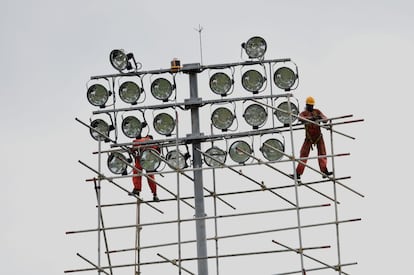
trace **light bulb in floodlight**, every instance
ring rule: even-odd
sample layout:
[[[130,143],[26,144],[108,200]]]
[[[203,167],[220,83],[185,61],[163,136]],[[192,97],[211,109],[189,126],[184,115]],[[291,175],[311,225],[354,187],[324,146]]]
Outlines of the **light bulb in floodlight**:
[[[265,40],[261,37],[257,36],[250,38],[247,42],[243,44],[243,46],[249,58],[262,58],[264,55],[267,49],[267,44]]]
[[[262,87],[264,83],[264,78],[261,73],[256,70],[247,70],[242,76],[242,86],[248,91],[253,93],[257,93]]]
[[[100,119],[96,119],[91,122],[90,127],[93,129],[90,129],[90,133],[93,138],[98,141],[101,140],[101,141],[105,141],[109,135],[110,130],[110,126],[104,120]],[[104,136],[100,135],[103,134]]]
[[[140,136],[143,127],[143,123],[137,118],[133,116],[129,116],[125,118],[124,118],[122,122],[122,130],[125,135],[126,136],[130,138],[135,138],[139,136]]]
[[[230,147],[229,152],[229,154],[232,160],[238,163],[244,163],[250,158],[249,154],[252,154],[252,150],[250,146],[247,142],[240,140],[239,141],[235,141]]]
[[[147,171],[151,172],[152,171],[156,171],[160,165],[161,162],[159,153],[154,149],[145,149],[141,154],[140,163],[142,168]]]
[[[151,85],[151,92],[153,96],[157,99],[164,101],[167,101],[171,95],[173,90],[173,85],[167,79],[163,78],[159,78],[155,80],[154,80]]]
[[[183,169],[187,167],[186,158],[181,152],[174,150],[168,152],[165,158],[170,168],[171,167],[173,169]]]
[[[95,106],[104,107],[110,95],[110,93],[103,85],[99,84],[94,84],[89,87],[87,91],[87,98],[90,103],[91,104]]]
[[[226,130],[232,125],[234,120],[234,116],[232,112],[227,108],[223,107],[219,107],[213,111],[211,118],[212,123],[215,127],[224,131]]]
[[[116,50],[112,50],[110,54],[110,61],[112,66],[117,70],[121,72],[126,69],[128,68],[128,59],[127,55],[124,51],[119,49],[114,49]]]
[[[228,75],[224,73],[220,72],[219,72],[212,75],[209,82],[210,86],[210,89],[215,93],[219,95],[223,96],[227,95],[230,90],[232,86],[232,81]]]
[[[130,81],[126,81],[121,84],[119,88],[119,95],[122,101],[126,103],[132,104],[136,104],[140,96],[142,91],[140,87],[134,82]]]
[[[284,147],[283,143],[279,140],[274,138],[270,138],[264,142],[260,150],[265,158],[270,161],[275,161],[280,159],[283,157]]]
[[[108,168],[112,173],[117,174],[123,174],[125,173],[127,168],[127,163],[126,165],[127,160],[125,156],[122,154],[118,152],[112,152],[109,156],[107,160],[107,164]]]
[[[154,129],[160,134],[168,136],[172,133],[175,127],[175,121],[172,116],[166,113],[161,113],[157,115],[156,115],[153,122]]]
[[[276,70],[274,74],[274,81],[275,85],[281,89],[288,90],[293,86],[297,78],[295,72],[291,69],[287,67],[281,67]]]
[[[289,115],[289,102],[286,101],[279,104],[276,111],[274,113],[279,121],[285,125],[289,125],[291,119],[291,123],[293,123],[297,118],[298,113],[299,115],[299,110],[297,106],[291,102],[290,103],[290,110],[293,115]]]
[[[266,122],[267,118],[267,114],[266,110],[262,105],[256,104],[250,104],[246,109],[243,115],[247,123],[256,129],[261,126]]]
[[[219,167],[223,165],[224,162],[225,164],[227,154],[225,151],[217,147],[213,146],[206,151],[204,156],[204,160],[207,165],[211,167]]]

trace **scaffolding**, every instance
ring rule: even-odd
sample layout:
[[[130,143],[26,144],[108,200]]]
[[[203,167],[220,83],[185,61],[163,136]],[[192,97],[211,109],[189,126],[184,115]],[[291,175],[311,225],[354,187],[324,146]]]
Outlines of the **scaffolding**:
[[[268,91],[250,96],[203,100],[198,93],[198,75],[205,71],[257,65],[266,66],[270,76],[275,64],[291,62],[288,58],[212,65],[186,64],[178,70],[166,69],[95,76],[90,79],[108,81],[113,97],[113,108],[102,108],[94,111],[93,115],[108,115],[117,129],[117,116],[123,112],[172,109],[177,122],[184,121],[178,111],[190,113],[189,134],[180,136],[180,130],[187,122],[177,123],[175,135],[144,142],[143,145],[156,145],[164,149],[173,148],[178,152],[184,146],[191,146],[191,165],[182,169],[173,165],[163,154],[157,155],[164,167],[158,171],[139,170],[127,160],[119,158],[130,171],[136,170],[144,179],[153,174],[161,197],[159,203],[144,199],[146,193],[144,185],[141,197],[131,193],[131,173],[108,176],[101,159],[114,152],[128,153],[135,144],[131,142],[121,142],[116,132],[115,139],[77,118],[75,120],[90,131],[98,134],[98,149],[92,153],[97,157],[97,168],[79,160],[79,164],[94,174],[85,181],[93,186],[96,198],[97,227],[66,231],[67,235],[95,233],[97,237],[97,257],[79,253],[75,254],[86,263],[87,267],[65,270],[65,273],[95,272],[113,275],[124,274],[230,274],[237,270],[238,274],[252,274],[251,270],[256,270],[255,274],[306,274],[316,270],[320,274],[350,274],[346,267],[358,264],[343,255],[340,233],[342,225],[362,220],[354,217],[340,219],[339,212],[341,203],[339,194],[342,190],[358,198],[365,197],[349,184],[350,176],[340,176],[335,160],[349,156],[348,152],[336,153],[334,139],[337,135],[351,141],[355,138],[339,130],[339,126],[360,122],[364,119],[353,119],[353,115],[330,117],[323,126],[313,120],[305,122],[317,124],[323,129],[330,151],[327,155],[297,158],[294,150],[298,148],[296,133],[305,131],[302,123],[293,123],[299,116],[292,111],[278,108],[275,103],[278,98],[290,102],[295,99],[292,92],[275,93],[269,84]],[[268,127],[238,132],[224,131],[216,134],[211,126],[208,136],[201,132],[200,125],[204,122],[199,112],[205,106],[213,104],[254,102],[268,109],[272,115],[276,110],[289,115],[289,124],[277,125],[273,115]],[[177,99],[159,104],[118,107],[116,101],[116,86],[121,77],[138,77],[142,84],[145,76],[168,74],[174,77],[188,76],[190,96],[181,102]],[[236,147],[237,152],[249,158],[249,162],[229,163],[207,153],[205,149],[207,145],[224,144],[227,148],[230,141],[240,139],[248,139],[254,149],[261,145],[261,137],[287,136],[284,150],[265,144],[283,157],[277,160],[265,160],[254,150],[250,152]],[[332,175],[326,175],[314,167],[317,158],[329,158]],[[296,175],[295,170],[298,163],[305,164],[307,173],[301,180]],[[203,164],[206,158],[215,162],[214,167]],[[114,198],[121,201],[113,202]]]

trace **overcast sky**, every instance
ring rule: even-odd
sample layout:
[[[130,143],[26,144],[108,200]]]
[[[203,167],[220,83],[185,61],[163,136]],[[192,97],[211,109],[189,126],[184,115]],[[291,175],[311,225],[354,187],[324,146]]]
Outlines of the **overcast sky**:
[[[211,64],[242,61],[240,44],[256,34],[265,38],[268,44],[267,58],[290,58],[298,65],[300,76],[299,88],[293,92],[303,108],[305,97],[312,95],[316,100],[316,106],[330,117],[352,114],[356,119],[363,118],[365,122],[340,126],[340,130],[356,138],[352,141],[335,135],[336,153],[352,153],[343,161],[338,161],[335,168],[339,176],[353,176],[345,183],[367,196],[363,199],[343,189],[340,212],[342,218],[362,218],[361,222],[346,225],[343,231],[343,262],[359,262],[345,270],[350,274],[409,274],[411,269],[414,226],[411,201],[414,188],[410,175],[413,133],[411,128],[412,84],[412,65],[414,61],[414,4],[409,0],[325,1],[319,0],[297,1],[216,1],[172,1],[42,0],[36,1],[2,0],[0,12],[1,61],[0,70],[2,87],[0,91],[1,145],[0,240],[0,261],[3,274],[61,274],[65,270],[91,266],[76,256],[77,251],[96,263],[96,233],[78,237],[64,235],[67,230],[97,227],[95,190],[84,181],[94,174],[76,161],[82,160],[96,168],[97,143],[89,137],[88,129],[75,121],[75,116],[88,123],[94,109],[86,100],[86,85],[91,76],[116,72],[110,65],[108,57],[111,49],[120,48],[133,52],[145,70],[167,68],[172,58],[177,57],[184,63],[200,62],[199,36],[195,28],[202,25],[203,64]],[[299,269],[300,265],[282,266],[283,256],[275,254],[265,263],[254,266],[261,259],[255,256],[250,264],[258,274],[273,274]],[[251,274],[239,261],[249,262],[247,257],[224,261],[222,274]],[[105,203],[131,200],[115,188],[106,188]],[[133,213],[122,220],[106,220],[111,225],[132,224],[136,221],[132,209],[124,210]],[[279,249],[269,240],[284,237],[276,234],[268,237],[269,245],[259,246],[255,250]],[[223,225],[223,233],[245,232],[232,229],[242,224],[236,222]],[[222,183],[237,181],[239,177],[223,173]],[[134,242],[128,239],[124,244],[113,244],[114,248],[132,247]],[[304,178],[310,181],[320,178],[307,169]],[[262,228],[284,227],[271,219]],[[200,87],[200,97],[210,98],[208,87]],[[302,133],[295,132],[297,153],[303,137]],[[164,265],[166,275],[176,272],[175,267]],[[319,241],[305,243],[313,245],[324,245],[322,232]],[[154,212],[146,208],[146,221],[150,221]],[[272,170],[265,169],[262,176],[272,178]],[[127,190],[132,187],[129,180],[120,181]],[[117,264],[133,262],[133,255],[127,261],[120,257]],[[184,86],[179,97],[183,99],[189,94]],[[257,201],[260,210],[272,208]],[[249,251],[244,245],[231,252]],[[132,274],[129,268],[114,274]],[[150,197],[145,181],[142,192]],[[215,274],[214,262],[210,262],[210,273]],[[173,185],[164,178],[158,177],[161,183]],[[173,211],[169,217],[175,217],[175,204],[170,204]],[[331,220],[308,217],[307,221]],[[328,239],[327,243],[335,247],[335,239]],[[327,203],[317,197],[312,203]],[[209,254],[214,255],[214,247],[209,245]],[[133,230],[119,234],[133,235]],[[155,255],[145,259],[160,260]],[[186,192],[192,194],[188,182]],[[308,267],[318,266],[310,261]],[[335,254],[335,248],[331,248],[330,254]],[[335,274],[331,271],[320,274]]]

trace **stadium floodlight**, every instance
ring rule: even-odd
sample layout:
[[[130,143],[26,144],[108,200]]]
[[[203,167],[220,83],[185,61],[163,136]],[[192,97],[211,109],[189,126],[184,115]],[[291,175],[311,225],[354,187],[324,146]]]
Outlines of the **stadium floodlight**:
[[[101,119],[96,119],[92,121],[90,125],[91,129],[90,130],[91,137],[98,141],[100,140],[105,142],[109,141],[107,137],[109,137],[109,133],[113,128],[112,124],[111,127],[108,123]],[[100,135],[99,133],[101,133],[106,136],[104,136]]]
[[[129,162],[125,156],[121,153],[117,152],[112,152],[108,157],[107,162],[107,166],[110,171],[115,174],[126,174],[127,168],[127,164],[125,163]]]
[[[289,91],[290,89],[294,84],[297,78],[297,76],[293,70],[287,67],[280,67],[275,71],[274,75],[274,79],[273,79],[276,86],[286,91]]]
[[[156,171],[160,165],[161,162],[160,155],[155,149],[149,148],[150,149],[145,149],[141,154],[140,161],[141,167],[146,171],[153,172],[151,171]]]
[[[249,70],[242,74],[242,86],[248,91],[254,93],[258,93],[263,86],[265,79],[263,76],[259,71],[255,70]]]
[[[89,87],[87,91],[87,98],[90,104],[103,108],[104,108],[106,103],[108,99],[111,94],[111,92],[106,89],[103,85],[99,84],[94,84]]]
[[[112,66],[117,70],[121,72],[127,69],[130,70],[132,67],[131,62],[130,64],[129,60],[132,56],[132,54],[127,54],[121,49],[115,49],[111,51],[110,56],[110,61]]]
[[[251,38],[247,41],[248,42],[242,43],[242,48],[244,48],[246,53],[247,54],[249,58],[254,59],[254,58],[261,59],[263,58],[265,53],[267,49],[267,43],[262,37],[256,36]]]
[[[164,101],[168,101],[168,100],[172,94],[174,88],[170,81],[164,78],[159,78],[155,80],[154,80],[151,85],[151,92],[153,96],[157,99]]]
[[[122,101],[133,105],[137,104],[138,99],[140,98],[142,91],[142,89],[134,82],[130,81],[126,81],[121,84],[119,88],[119,95]]]
[[[297,115],[299,114],[299,110],[297,106],[294,103],[290,102],[290,112],[295,115],[291,115],[289,112],[289,102],[286,101],[281,103],[277,106],[277,109],[274,113],[279,121],[284,124],[284,126],[290,125],[290,121],[292,123],[297,120]]]
[[[140,136],[143,128],[147,125],[145,121],[141,122],[137,117],[133,116],[126,116],[122,121],[122,127],[121,125],[122,130],[125,135],[126,136],[130,138],[136,138]]]
[[[270,138],[263,143],[261,148],[260,149],[260,150],[265,158],[270,161],[275,161],[281,159],[283,156],[284,148],[284,144],[279,140],[274,138]]]
[[[262,126],[266,122],[267,118],[267,114],[266,110],[262,105],[256,104],[250,104],[245,110],[243,116],[248,124],[254,128],[252,129],[257,129]]]
[[[190,156],[187,152],[187,154],[182,154],[181,152],[176,150],[173,150],[168,152],[165,158],[170,168],[175,169],[183,169],[187,167],[188,167],[187,160]]]
[[[216,109],[212,113],[211,117],[211,121],[213,125],[217,128],[223,130],[221,131],[225,131],[232,125],[235,118],[234,114],[227,108],[225,107],[220,107]]]
[[[155,129],[157,133],[167,136],[170,136],[175,128],[175,121],[173,117],[170,114],[166,113],[159,113],[159,114],[155,116],[153,123],[154,129]]]
[[[242,140],[237,140],[239,141],[236,141],[231,145],[229,150],[229,154],[232,160],[236,162],[241,164],[246,162],[250,157],[249,154],[252,154],[252,149],[250,145],[246,142]]]
[[[226,151],[223,150],[215,146],[213,146],[206,151],[204,156],[204,160],[207,165],[211,167],[218,167],[222,166],[222,163],[225,163],[227,154]]]
[[[217,72],[211,76],[209,81],[210,89],[215,93],[219,95],[224,96],[228,95],[233,84],[233,82],[228,75],[222,72]]]

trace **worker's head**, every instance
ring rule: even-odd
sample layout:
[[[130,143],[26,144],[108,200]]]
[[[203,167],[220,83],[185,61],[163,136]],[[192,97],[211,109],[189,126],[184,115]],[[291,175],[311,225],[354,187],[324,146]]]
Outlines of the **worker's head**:
[[[315,101],[313,97],[310,96],[306,98],[306,110],[311,111],[313,111],[313,106],[314,108]]]

